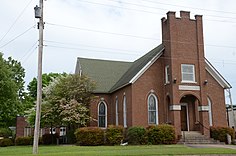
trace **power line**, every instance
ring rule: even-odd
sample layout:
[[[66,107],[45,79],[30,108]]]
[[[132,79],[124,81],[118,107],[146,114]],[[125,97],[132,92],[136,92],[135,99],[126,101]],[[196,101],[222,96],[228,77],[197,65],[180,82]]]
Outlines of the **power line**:
[[[115,35],[130,37],[145,39],[153,40],[157,41],[157,40],[161,41],[161,39],[159,38],[144,37],[142,36],[129,35],[120,33],[108,32],[98,30],[90,29],[82,28],[71,26],[62,25],[53,23],[46,23],[46,24],[54,26],[62,27],[71,29],[75,29],[79,30],[88,31],[100,33]],[[208,44],[206,42],[205,46],[214,47],[230,48],[236,48],[236,46],[219,45],[209,44]],[[163,40],[163,41],[175,43],[188,44],[195,44],[197,43],[189,42],[176,41],[170,40]]]
[[[166,9],[156,7],[143,5],[133,3],[125,2],[121,2],[124,4],[132,5],[140,7],[148,8],[153,9],[164,10],[168,10]],[[236,16],[235,18],[233,17],[217,16],[218,15],[203,15],[205,16],[214,17],[221,18],[236,19]],[[119,1],[115,0],[108,0],[106,1],[110,1],[114,2],[119,3]],[[162,4],[168,5],[169,4],[161,3]],[[199,8],[194,8],[197,9],[201,9]],[[206,10],[205,8],[204,10]]]
[[[30,0],[30,1],[22,11],[13,23],[8,30],[3,36],[0,40],[0,44],[1,42],[7,35],[14,26],[16,23],[20,18],[28,7],[33,0]]]
[[[86,31],[101,33],[115,35],[125,36],[129,37],[140,38],[150,40],[160,40],[156,38],[147,37],[139,36],[127,34],[123,34],[119,33],[109,32],[97,30],[89,29],[85,28],[81,28],[72,26],[68,26],[59,24],[51,23],[46,22],[46,24],[54,26],[62,27],[66,28],[75,29]]]
[[[29,50],[19,59],[22,60],[22,64],[24,64],[24,63],[31,56],[32,53],[31,53],[33,50],[37,49],[37,46],[36,46],[38,41],[34,42],[34,44],[29,48]],[[25,57],[25,59],[24,60],[22,60]],[[29,54],[29,55],[28,54]],[[28,55],[28,56],[27,56]]]
[[[236,13],[235,12],[221,11],[217,10],[213,10],[201,8],[192,7],[188,6],[177,5],[165,3],[155,1],[151,0],[143,0],[141,1],[151,2],[152,3],[165,5],[172,6],[182,7],[187,8],[200,10],[214,12],[223,13],[232,14],[236,15]]]
[[[60,42],[56,41],[44,40],[46,42],[59,44],[66,45],[79,46],[83,46],[93,48],[97,48],[109,50],[122,51],[128,52],[126,51],[133,52],[139,52],[141,51],[130,50],[124,49],[110,48],[108,47],[94,46],[83,44],[76,44],[70,43]]]
[[[135,54],[131,53],[133,54],[129,53],[121,52],[116,52],[114,53],[114,51],[110,51],[98,50],[93,49],[81,48],[73,47],[65,46],[61,46],[49,45],[45,45],[46,47],[50,47],[64,49],[80,50],[87,51],[91,52],[91,51],[95,52],[104,53],[108,53],[118,54],[133,55],[137,55],[139,54]]]
[[[23,35],[29,31],[33,28],[35,28],[35,25],[31,27],[27,29],[27,30],[20,34],[15,37],[0,47],[1,48],[5,47],[6,46],[15,40]]]
[[[165,14],[160,13],[151,11],[142,10],[130,8],[122,7],[114,5],[105,4],[101,3],[92,2],[84,0],[80,0],[80,2],[89,3],[95,5],[106,6],[110,7],[114,7],[122,9],[134,11],[141,12],[149,13],[157,15],[158,14],[163,16],[164,18]],[[222,20],[218,20],[205,18],[204,20],[213,22],[217,22],[232,23],[236,23],[236,21],[234,22],[235,21]],[[205,15],[208,16],[216,17],[225,18],[232,19],[236,19],[236,18],[228,17],[219,16],[211,15]],[[161,10],[167,10],[169,9],[165,9],[159,8]],[[136,5],[138,4],[128,3],[131,4]],[[149,8],[153,8],[155,7],[151,7]],[[147,7],[149,6],[144,6]],[[127,3],[126,1],[125,3]],[[157,7],[156,9],[158,9]]]
[[[60,46],[52,45],[48,44],[50,45],[46,45],[44,46],[49,47],[63,49],[79,50],[83,51],[96,52],[100,53],[119,54],[130,55],[134,56],[134,55],[138,56],[141,54],[136,54],[128,52],[130,51],[123,52],[119,52],[109,51],[99,50],[84,48],[73,47],[67,46]],[[186,60],[190,61],[188,60],[195,61],[199,61],[198,59],[192,58],[182,58],[181,56],[179,57],[169,57],[163,56],[160,58],[164,59],[168,59],[181,60],[186,61]],[[213,60],[215,61],[211,61],[211,62],[219,64],[229,64],[236,65],[236,61],[230,60]],[[205,62],[204,58],[203,60],[200,60],[200,62]]]
[[[94,4],[95,5],[106,6],[110,7],[114,7],[118,8],[123,9],[134,11],[143,12],[147,13],[156,14],[163,15],[164,17],[164,14],[156,12],[149,11],[136,9],[131,8],[127,8],[113,5],[106,4],[94,2],[92,2],[84,0],[80,0],[80,2]]]

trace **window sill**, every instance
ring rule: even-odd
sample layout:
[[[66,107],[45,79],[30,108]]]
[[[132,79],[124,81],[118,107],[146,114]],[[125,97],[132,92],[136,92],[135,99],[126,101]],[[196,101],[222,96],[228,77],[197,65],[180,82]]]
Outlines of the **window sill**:
[[[181,81],[181,83],[186,83],[197,84],[197,82],[195,81]]]

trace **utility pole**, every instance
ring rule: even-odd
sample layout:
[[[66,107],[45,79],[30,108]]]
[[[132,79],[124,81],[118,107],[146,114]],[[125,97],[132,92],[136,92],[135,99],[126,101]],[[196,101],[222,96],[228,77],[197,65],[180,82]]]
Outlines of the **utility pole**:
[[[226,90],[228,91],[230,103],[232,116],[233,119],[234,131],[236,127],[236,122],[235,117],[233,105],[231,93],[230,89]]]
[[[38,54],[38,73],[37,90],[37,94],[36,111],[35,125],[34,134],[33,150],[33,154],[38,154],[38,147],[40,128],[40,120],[41,112],[42,94],[42,62],[43,44],[43,31],[44,27],[43,16],[43,0],[39,0],[39,7],[36,5],[35,9],[34,7],[35,13],[35,18],[39,18],[38,26],[39,32],[39,37]]]

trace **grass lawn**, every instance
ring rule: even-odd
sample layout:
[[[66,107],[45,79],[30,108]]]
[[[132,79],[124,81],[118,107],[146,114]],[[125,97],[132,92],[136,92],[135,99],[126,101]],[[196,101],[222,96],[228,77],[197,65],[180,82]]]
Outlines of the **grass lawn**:
[[[118,156],[131,155],[135,156],[140,155],[179,155],[204,154],[236,154],[236,150],[231,149],[219,148],[196,148],[188,147],[181,145],[161,145],[139,146],[96,146],[92,147],[82,146],[73,146],[67,145],[69,146],[40,146],[39,149],[39,155],[58,156],[79,156],[77,155],[84,156],[111,156],[115,155]],[[23,156],[32,155],[32,146],[14,146],[10,147],[0,147],[0,156],[8,156],[12,155]]]

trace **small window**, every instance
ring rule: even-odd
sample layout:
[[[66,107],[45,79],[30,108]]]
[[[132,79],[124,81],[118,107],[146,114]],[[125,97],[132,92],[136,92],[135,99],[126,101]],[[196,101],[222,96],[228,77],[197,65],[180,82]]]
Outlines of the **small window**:
[[[209,117],[209,126],[213,126],[212,115],[212,104],[210,99],[208,98],[207,98],[209,110],[208,109]]]
[[[182,82],[188,82],[192,83],[195,82],[195,72],[194,65],[186,64],[182,64],[181,66],[182,78]]]
[[[169,66],[168,64],[165,68],[165,82],[166,84],[170,83],[170,73]]]
[[[119,117],[118,110],[118,98],[116,96],[115,106],[116,104],[116,126],[120,125],[119,124],[118,117]]]
[[[158,113],[157,109],[158,111],[157,99],[155,95],[151,94],[150,94],[148,98],[148,124],[158,124],[158,115],[157,111]]]
[[[106,111],[106,106],[104,102],[102,102],[99,104],[98,111],[98,127],[100,127],[105,128],[106,126],[106,119],[107,121],[106,116],[107,111],[106,113],[107,109]]]
[[[126,96],[124,96],[123,99],[123,125],[125,129],[127,126],[127,109],[126,100]]]

